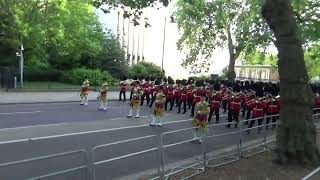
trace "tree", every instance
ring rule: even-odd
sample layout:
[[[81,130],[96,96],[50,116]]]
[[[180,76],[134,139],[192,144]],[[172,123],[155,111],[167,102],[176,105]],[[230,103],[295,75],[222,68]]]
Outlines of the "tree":
[[[144,62],[140,62],[136,64],[131,66],[129,69],[129,73],[131,77],[137,76],[138,77],[147,77],[160,78],[162,74],[161,71],[161,67],[158,66],[152,63]]]
[[[252,52],[246,54],[243,60],[244,65],[245,64],[256,65],[268,65],[277,66],[277,62],[278,60],[277,56],[271,53],[268,53],[264,51],[260,51],[258,49],[251,51]]]
[[[290,0],[266,0],[262,9],[262,14],[273,32],[276,39],[275,44],[278,50],[278,63],[280,79],[280,88],[281,104],[280,117],[281,123],[278,129],[277,136],[277,146],[278,162],[286,164],[293,161],[304,164],[310,164],[314,165],[319,163],[320,159],[319,153],[316,144],[316,133],[315,126],[312,119],[312,107],[313,97],[310,85],[308,84],[309,80],[304,60],[304,57],[302,45],[303,41],[301,32],[296,19],[295,14],[292,8]]]
[[[25,48],[26,65],[41,68],[46,68],[51,67],[59,69],[68,69],[81,66],[81,59],[90,58],[98,55],[102,49],[102,42],[105,36],[101,25],[93,11],[93,6],[87,2],[80,0],[71,1],[63,0],[33,0],[26,3],[22,0],[1,0],[0,3],[5,13],[1,12],[1,16],[5,17],[5,23],[1,24],[6,34],[5,38],[1,39],[0,46],[0,51],[3,49],[8,51],[4,55],[6,59],[11,59],[10,63],[0,63],[3,65],[12,65],[16,62],[13,61],[17,47],[23,43]]]
[[[127,76],[128,70],[128,65],[126,60],[125,59],[125,53],[121,47],[119,42],[114,35],[110,34],[109,34],[103,42],[102,49],[101,53],[99,54],[97,58],[91,59],[91,65],[88,67],[94,68],[92,69],[99,68],[103,70],[106,70],[112,74],[115,77],[122,79],[122,77]]]
[[[312,46],[306,49],[304,58],[305,56],[306,67],[308,71],[309,76],[312,78],[319,76],[320,76],[320,44],[313,44]]]
[[[241,1],[228,0],[218,1],[213,1],[191,0],[187,2],[183,0],[178,1],[177,19],[178,27],[182,31],[182,35],[177,44],[179,49],[187,54],[183,64],[185,66],[191,65],[194,67],[191,69],[197,73],[204,69],[209,70],[209,67],[212,62],[212,58],[213,50],[219,47],[226,48],[229,50],[229,66],[228,79],[234,82],[235,74],[234,68],[236,59],[238,58],[240,54],[249,52],[259,46],[264,47],[269,43],[271,35],[267,31],[267,27],[265,23],[263,23],[262,18],[259,12],[261,6],[260,1],[249,0]]]

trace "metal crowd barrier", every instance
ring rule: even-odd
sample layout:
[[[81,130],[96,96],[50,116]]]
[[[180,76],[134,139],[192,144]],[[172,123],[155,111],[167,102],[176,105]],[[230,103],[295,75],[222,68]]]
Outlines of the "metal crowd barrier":
[[[165,145],[163,143],[163,136],[169,134],[182,132],[183,131],[191,130],[194,128],[188,128],[172,131],[146,136],[110,143],[93,147],[89,153],[88,150],[80,150],[64,152],[62,153],[28,159],[0,164],[0,168],[22,164],[56,157],[65,156],[76,153],[81,153],[85,154],[86,165],[76,167],[36,177],[30,178],[30,180],[41,179],[55,176],[85,169],[85,179],[90,180],[96,180],[96,175],[95,166],[106,163],[139,155],[145,154],[150,152],[157,151],[159,155],[159,160],[158,175],[152,179],[159,179],[163,180],[168,178],[173,175],[188,169],[196,170],[196,172],[182,179],[187,179],[203,172],[209,167],[215,167],[236,161],[243,157],[249,157],[255,154],[263,152],[270,149],[266,144],[275,140],[274,139],[268,140],[266,130],[262,141],[256,145],[243,148],[244,143],[243,140],[243,133],[249,130],[266,127],[266,117],[278,117],[279,115],[264,116],[264,122],[262,125],[249,128],[244,128],[244,122],[249,121],[258,120],[258,118],[240,121],[239,126],[237,131],[204,136],[198,138],[197,140],[202,140],[200,159],[200,161],[186,167],[180,166],[174,167],[167,173],[165,169],[165,162],[164,155],[167,148],[191,142],[196,139],[190,139]],[[155,138],[157,143],[157,147],[152,148],[104,160],[100,161],[96,161],[96,151],[102,148],[111,147],[115,145],[126,143],[139,140],[147,139],[148,138]],[[207,148],[207,140],[236,134],[239,138],[237,143],[234,144],[238,146],[236,154],[231,154],[209,158]],[[48,139],[69,136],[86,134],[91,133],[112,131],[140,127],[146,127],[149,125],[142,125],[142,126],[118,128],[114,129],[109,129],[94,131],[79,133],[74,133],[62,135],[50,136],[37,138],[18,140],[4,142],[0,142],[0,144],[4,144],[37,140],[40,139]],[[262,146],[262,148],[254,154],[244,155],[245,152],[251,149]],[[215,160],[224,158],[228,161],[210,166],[210,162]],[[234,122],[229,122],[225,123],[215,124],[209,125],[209,127],[216,127],[230,124],[237,124]],[[320,117],[320,113],[312,115],[315,121]],[[270,123],[268,125],[278,124],[279,119],[276,123]]]
[[[196,127],[191,127],[193,128],[188,128],[167,132],[163,132],[165,133],[160,134],[160,143],[159,147],[160,151],[161,163],[160,179],[169,179],[171,175],[187,170],[194,170],[195,172],[190,175],[186,177],[181,178],[183,179],[187,179],[192,177],[205,171],[206,166],[205,163],[206,159],[205,144],[205,136],[200,137],[186,140],[176,143],[172,143],[167,145],[163,145],[163,136],[179,132],[191,130],[198,128]],[[184,144],[193,142],[198,140],[202,140],[201,152],[200,156],[202,156],[202,161],[194,163],[185,167],[183,166],[179,166],[173,167],[166,175],[165,164],[165,158],[164,160],[165,150],[168,148]],[[199,166],[201,167],[196,167]]]
[[[119,160],[135,156],[158,150],[159,149],[158,147],[145,150],[132,153],[117,157],[96,162],[96,151],[99,149],[109,147],[115,145],[131,142],[145,139],[150,138],[155,138],[158,136],[154,135],[148,135],[150,136],[145,136],[131,139],[105,144],[93,147],[91,153],[93,162],[91,166],[92,174],[92,179],[95,180],[96,178],[96,171],[95,167],[98,165],[108,163]]]
[[[237,152],[232,154],[223,155],[219,156],[209,157],[209,154],[207,157],[206,167],[217,167],[226,164],[234,162],[240,159],[241,153],[241,148],[240,144],[241,140],[241,130],[239,127],[239,130],[232,132],[223,133],[219,134],[209,135],[205,137],[205,143],[207,143],[208,139],[214,139],[220,137],[233,135],[237,135],[239,144],[237,146]],[[238,124],[235,122],[229,122],[225,123],[222,123],[210,125],[207,127],[215,127],[229,125]],[[210,162],[218,160],[220,160],[221,159],[226,160],[224,162],[212,165],[210,165]],[[206,149],[205,148],[205,152],[208,153]]]
[[[275,114],[277,115],[272,115],[256,118],[245,120],[244,119],[241,123],[240,121],[240,128],[241,134],[245,132],[250,132],[251,130],[258,129],[258,134],[262,131],[264,132],[262,142],[252,146],[247,147],[242,149],[241,153],[241,157],[249,158],[250,157],[255,155],[266,151],[270,149],[267,147],[267,143],[269,143],[273,141],[273,139],[268,141],[267,138],[268,129],[267,131],[266,129],[267,127],[275,125],[275,127],[278,123],[278,121],[274,122],[270,122],[267,124],[265,119],[270,118],[270,121],[271,121],[273,117],[279,118],[279,114]],[[242,123],[247,122],[248,122],[248,126],[252,121],[256,121],[257,125],[250,128],[249,127],[245,128],[243,128],[244,124]],[[248,155],[243,154],[247,151],[248,151],[258,148],[258,151],[253,153],[249,153]],[[258,125],[259,120],[261,120],[262,118],[262,124],[260,125]],[[242,145],[242,139],[240,145]]]
[[[84,155],[84,159],[86,159],[86,154],[88,153],[84,150],[77,150],[75,151],[71,151],[55,154],[44,156],[32,158],[16,161],[5,163],[0,164],[0,168],[1,168],[18,165],[21,164],[29,163],[42,160],[48,159],[65,156],[73,154],[77,154],[80,153]],[[35,177],[29,178],[26,180],[38,180],[46,178],[53,177],[58,175],[67,174],[71,172],[79,171],[80,170],[86,169],[89,168],[85,165],[81,165],[83,166],[79,166],[72,168],[51,173]],[[81,180],[82,179],[85,179],[82,174]]]

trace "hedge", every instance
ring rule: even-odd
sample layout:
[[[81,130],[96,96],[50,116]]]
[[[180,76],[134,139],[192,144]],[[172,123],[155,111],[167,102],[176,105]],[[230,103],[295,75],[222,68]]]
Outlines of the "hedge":
[[[67,83],[76,84],[81,84],[86,76],[89,79],[91,87],[92,86],[100,86],[104,78],[109,84],[110,85],[117,85],[119,82],[119,80],[112,77],[112,75],[107,71],[102,71],[98,69],[91,69],[81,68],[77,68],[70,71],[65,71],[67,72],[63,73],[63,77],[62,80]]]

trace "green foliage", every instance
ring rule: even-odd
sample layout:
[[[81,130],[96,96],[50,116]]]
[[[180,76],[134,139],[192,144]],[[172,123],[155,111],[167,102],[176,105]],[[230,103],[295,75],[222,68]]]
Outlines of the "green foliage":
[[[107,37],[107,38],[103,43],[103,49],[104,49],[95,61],[95,65],[93,62],[93,60],[89,61],[94,65],[88,67],[95,68],[101,68],[102,70],[106,70],[111,73],[114,77],[116,77],[120,79],[125,76],[128,76],[128,66],[127,62],[125,58],[125,53],[122,49],[119,43],[119,41],[113,36],[111,35]]]
[[[320,45],[319,43],[315,43],[317,44],[314,44],[309,48],[306,50],[304,55],[305,57],[306,68],[307,68],[310,78],[314,78],[315,77],[320,76]]]
[[[277,63],[278,59],[276,55],[269,53],[264,52],[266,51],[260,51],[257,49],[253,51],[244,55],[243,63],[245,64],[254,65],[268,65],[277,66]]]
[[[161,77],[161,67],[158,66],[152,63],[144,62],[140,62],[136,64],[131,66],[129,69],[129,75],[132,77],[136,76],[137,77]]]
[[[96,69],[107,70],[114,76],[118,78],[126,74],[128,68],[124,59],[124,53],[117,39],[110,32],[104,32],[98,18],[94,12],[94,8],[90,2],[92,1],[75,0],[71,1],[67,0],[46,0],[42,1],[36,0],[31,0],[26,3],[21,0],[0,0],[0,17],[1,21],[0,26],[0,66],[16,66],[16,58],[15,54],[19,45],[23,44],[25,49],[24,53],[26,66],[33,68],[30,70],[26,69],[26,76],[30,81],[37,80],[49,80],[53,79],[51,74],[53,74],[50,69],[56,69],[69,71],[75,68],[84,67],[91,69]]]
[[[64,82],[70,83],[73,84],[77,84],[81,85],[85,77],[86,77],[89,79],[91,87],[92,86],[100,86],[105,78],[107,82],[112,85],[119,82],[118,80],[113,78],[110,73],[106,71],[102,71],[98,69],[93,70],[84,68],[77,68],[70,71],[68,71],[63,74],[63,78]]]
[[[260,14],[261,4],[261,0],[255,0],[235,1],[231,0],[211,1],[194,0],[187,2],[184,0],[179,0],[178,3],[177,20],[178,26],[182,34],[177,44],[179,49],[187,54],[184,60],[183,66],[192,66],[192,72],[199,73],[203,70],[207,72],[212,61],[213,50],[217,48],[229,48],[230,58],[237,59],[241,52],[249,52],[259,46],[264,47],[269,44],[272,37],[265,22],[263,20]]]
[[[60,81],[62,76],[62,71],[56,69],[50,68],[45,68],[43,69],[31,67],[25,67],[24,72],[24,79],[27,81]]]
[[[203,76],[195,76],[189,77],[195,81],[206,81],[210,79],[210,78],[211,77],[207,76],[201,75]]]

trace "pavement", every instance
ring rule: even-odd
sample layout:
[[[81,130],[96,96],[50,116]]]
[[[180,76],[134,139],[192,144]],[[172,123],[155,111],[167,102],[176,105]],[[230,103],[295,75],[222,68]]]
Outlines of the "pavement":
[[[168,132],[180,129],[191,128],[190,110],[185,114],[177,114],[177,108],[166,112],[163,127],[152,127],[148,125],[151,119],[151,109],[145,106],[141,107],[141,118],[126,118],[128,111],[128,102],[109,101],[107,111],[98,111],[98,102],[94,101],[95,93],[90,93],[90,101],[88,106],[80,106],[78,102],[59,102],[53,98],[55,103],[36,103],[50,100],[47,96],[52,93],[38,93],[39,100],[27,93],[19,94],[14,102],[14,95],[10,93],[11,98],[7,98],[7,103],[0,104],[0,164],[3,163],[70,151],[82,149],[91,152],[94,147],[103,144],[113,143],[95,151],[94,162],[99,162],[132,153],[158,147],[156,136],[167,131],[163,138],[163,143],[168,146],[164,149],[165,155],[165,166],[167,170],[178,162],[184,162],[191,158],[197,162],[201,153],[201,144],[186,143],[175,145],[173,144],[194,138],[190,129],[172,133]],[[138,179],[147,172],[156,173],[159,162],[159,155],[157,151],[137,155],[129,158],[109,160],[95,165],[97,180],[108,179]],[[29,178],[61,170],[83,165],[85,159],[82,153],[76,153],[72,155],[57,157],[39,161],[4,167],[0,167],[0,179],[16,180]],[[238,133],[209,139],[207,145],[208,152],[225,152],[240,141]],[[212,125],[209,131],[210,135],[239,131],[234,128],[227,128],[223,125]],[[76,171],[64,176],[57,176],[53,178],[59,180],[82,179],[83,171]],[[255,130],[249,135],[243,134],[243,144],[263,137],[264,133],[258,135]],[[78,101],[76,93],[65,93],[65,97]],[[221,114],[221,123],[226,122],[226,114]],[[128,139],[146,137],[132,141],[124,141]],[[22,104],[17,102],[23,102],[32,104]],[[262,131],[271,135],[270,131]],[[6,99],[1,95],[1,100]]]
[[[80,101],[79,92],[1,92],[0,90],[0,104],[11,104],[32,103],[44,103],[63,102],[78,102]],[[108,100],[118,100],[119,98],[119,91],[112,91],[108,92]],[[89,101],[96,101],[98,95],[98,91],[90,91],[88,97]],[[130,92],[126,92],[126,98],[130,97]]]

